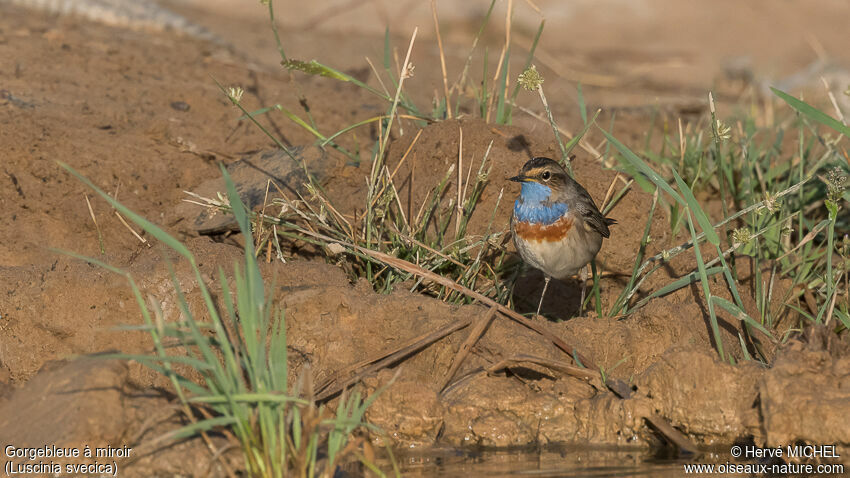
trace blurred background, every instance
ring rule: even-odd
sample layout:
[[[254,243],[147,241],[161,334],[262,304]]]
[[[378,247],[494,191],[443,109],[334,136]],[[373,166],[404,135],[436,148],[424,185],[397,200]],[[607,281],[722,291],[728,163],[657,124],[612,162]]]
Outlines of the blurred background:
[[[749,87],[766,92],[769,84],[788,90],[824,87],[819,77],[824,76],[838,93],[846,90],[850,80],[846,66],[850,59],[846,33],[850,3],[844,0],[720,0],[683,2],[675,0],[497,0],[478,48],[487,48],[492,62],[496,60],[505,41],[507,10],[512,9],[510,38],[516,66],[510,72],[517,75],[542,21],[546,21],[534,60],[547,81],[547,90],[574,98],[575,82],[583,83],[590,107],[596,104],[610,108],[652,105],[687,109],[706,102],[706,90],[714,88],[720,96],[739,96]],[[283,46],[290,58],[315,59],[343,70],[366,67],[365,55],[380,62],[385,28],[389,28],[396,47],[404,48],[414,28],[419,27],[413,61],[423,63],[415,73],[430,80],[440,79],[440,72],[429,59],[438,55],[431,1],[423,0],[333,0],[317,2],[279,0],[274,3]],[[213,31],[262,64],[276,65],[279,60],[268,26],[267,10],[256,0],[161,0],[162,4]],[[460,70],[491,3],[487,0],[445,1],[435,2],[449,73]],[[439,80],[428,91],[439,86]]]

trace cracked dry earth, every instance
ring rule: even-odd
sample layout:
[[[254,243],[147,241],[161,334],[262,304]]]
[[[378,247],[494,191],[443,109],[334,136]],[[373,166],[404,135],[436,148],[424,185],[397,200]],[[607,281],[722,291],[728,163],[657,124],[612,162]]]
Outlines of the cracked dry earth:
[[[217,161],[229,163],[271,147],[267,137],[239,121],[210,77],[225,83],[246,85],[246,101],[264,104],[288,97],[294,81],[310,104],[317,123],[338,129],[384,106],[355,88],[259,67],[231,49],[171,33],[120,30],[78,19],[45,16],[6,4],[0,20],[0,182],[0,434],[0,442],[23,446],[56,445],[133,446],[139,453],[121,465],[124,476],[204,476],[224,473],[199,439],[152,449],[146,444],[181,423],[165,380],[137,364],[71,357],[115,350],[136,354],[152,347],[145,334],[115,330],[116,326],[142,320],[124,279],[49,250],[56,247],[98,257],[133,273],[147,298],[160,302],[166,320],[177,320],[178,312],[165,259],[172,261],[194,311],[204,310],[187,264],[157,245],[139,243],[108,207],[57,166],[56,160],[67,162],[130,207],[184,240],[208,278],[240,258],[239,236],[213,239],[195,234],[183,194],[219,177]],[[630,387],[629,398],[618,398],[594,376],[578,377],[550,365],[571,361],[569,356],[535,332],[497,314],[445,391],[441,389],[456,353],[468,334],[468,326],[365,378],[360,386],[370,393],[399,375],[367,412],[367,420],[383,429],[392,445],[400,447],[505,447],[576,443],[640,448],[659,444],[659,436],[647,426],[646,417],[661,417],[708,451],[742,440],[769,447],[799,442],[839,445],[849,457],[850,341],[820,329],[807,329],[779,347],[765,343],[771,367],[718,363],[700,293],[694,286],[655,300],[635,314],[618,320],[587,315],[560,322],[536,321]],[[410,339],[458,322],[483,318],[489,310],[480,304],[458,307],[402,290],[380,296],[363,280],[352,283],[340,267],[313,258],[304,244],[292,248],[302,257],[263,265],[263,277],[275,279],[274,297],[285,310],[292,382],[306,374],[317,384],[329,379],[338,371]],[[403,184],[398,195],[418,205],[456,157],[462,128],[464,150],[478,159],[492,141],[493,172],[469,228],[479,235],[486,227],[502,187],[513,198],[517,186],[502,180],[516,172],[529,155],[556,155],[549,129],[529,119],[512,126],[489,125],[474,119],[429,124],[411,149],[411,160],[399,169],[399,178],[415,172],[417,181]],[[651,198],[635,189],[611,214],[619,222],[600,254],[603,304],[610,306],[631,269]],[[362,185],[369,165],[354,166],[331,154],[323,183],[332,200],[350,214],[365,195]],[[581,153],[574,163],[577,175],[599,204],[615,175]],[[552,284],[544,313],[574,316],[578,301],[576,281]],[[543,277],[531,271],[520,280],[515,295],[520,313],[530,311]],[[652,224],[651,255],[677,242],[662,218]],[[694,266],[682,258],[645,286],[649,289],[665,284]],[[271,126],[293,144],[311,144],[309,134],[273,119]],[[388,161],[396,165],[413,141],[409,132],[390,143]],[[739,323],[727,318],[721,323],[726,350],[737,350]],[[643,118],[626,119],[620,135],[627,139],[643,132]],[[500,202],[496,223],[507,226],[511,201]],[[104,254],[86,204],[88,194],[103,237]],[[433,53],[416,60],[419,70],[440,61]],[[740,263],[743,283],[752,268]],[[239,457],[229,452],[227,459],[238,468]],[[361,136],[362,148],[367,148],[373,138]]]

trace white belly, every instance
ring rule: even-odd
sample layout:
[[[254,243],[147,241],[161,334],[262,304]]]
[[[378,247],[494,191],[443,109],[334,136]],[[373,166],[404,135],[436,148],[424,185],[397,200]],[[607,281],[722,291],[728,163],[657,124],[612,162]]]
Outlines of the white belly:
[[[540,240],[526,240],[514,233],[514,243],[523,260],[547,275],[559,279],[563,279],[575,274],[595,257],[601,247],[602,237],[596,231],[587,231],[583,223],[578,220],[576,226],[572,228],[564,239],[554,241]]]

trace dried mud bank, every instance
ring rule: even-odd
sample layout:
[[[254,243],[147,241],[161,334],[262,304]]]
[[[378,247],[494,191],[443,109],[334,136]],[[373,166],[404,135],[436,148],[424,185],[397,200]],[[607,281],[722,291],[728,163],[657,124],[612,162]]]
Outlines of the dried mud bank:
[[[769,369],[750,364],[734,366],[718,362],[710,349],[697,350],[689,344],[701,341],[700,323],[660,309],[642,311],[622,321],[585,317],[545,326],[609,369],[617,356],[654,356],[637,367],[616,367],[612,373],[630,382],[633,396],[623,401],[593,379],[576,378],[541,364],[567,361],[566,355],[531,330],[497,316],[444,393],[440,390],[469,326],[364,379],[364,385],[370,392],[395,379],[368,411],[367,420],[383,429],[393,445],[405,447],[454,446],[503,447],[571,443],[625,446],[658,445],[658,439],[647,427],[643,417],[661,415],[707,451],[736,442],[752,442],[760,446],[783,446],[799,443],[848,445],[850,433],[844,419],[850,397],[850,344],[821,329],[809,329],[779,349]],[[375,294],[367,282],[351,283],[337,266],[302,261],[265,267],[264,275],[277,278],[276,296],[286,313],[293,383],[301,379],[317,385],[345,367],[375,357],[378,352],[458,321],[485,316],[487,309],[477,306],[454,307],[421,295],[399,292],[388,295]],[[138,449],[146,470],[173,471],[181,467],[146,448],[146,442],[180,423],[164,382],[133,363],[126,365],[94,360],[75,360],[67,363],[51,362],[19,389],[5,393],[0,404],[0,439],[25,446],[47,442],[100,445],[123,442]],[[207,453],[200,442],[188,442],[168,454],[188,453],[196,466],[209,466]],[[166,316],[176,320],[177,309],[165,309]],[[616,356],[606,349],[615,345],[622,348]],[[157,297],[168,305],[170,292]],[[659,353],[650,351],[663,342],[667,343]],[[213,248],[236,249],[228,245],[212,244]],[[492,366],[511,358],[507,366]]]
[[[850,442],[850,432],[843,417],[850,402],[850,343],[832,337],[823,329],[811,329],[779,349],[769,369],[750,364],[734,366],[718,362],[710,349],[698,350],[689,344],[701,341],[702,318],[691,320],[660,307],[654,311],[646,309],[622,321],[585,317],[546,326],[590,357],[612,356],[607,348],[618,343],[612,337],[629,337],[620,350],[621,356],[656,356],[641,369],[613,371],[632,383],[633,397],[623,401],[594,382],[572,377],[525,360],[531,355],[544,360],[566,360],[565,355],[532,331],[502,318],[495,319],[458,374],[461,380],[440,394],[440,387],[465,334],[462,330],[414,355],[397,366],[401,371],[394,384],[380,396],[367,415],[370,422],[380,425],[398,445],[503,446],[556,443],[591,443],[613,445],[644,445],[654,443],[642,419],[654,413],[664,417],[702,446],[722,445],[745,439],[765,446],[782,446],[799,442],[846,445]],[[364,284],[351,286],[339,272],[329,268],[321,276],[335,279],[332,286],[300,282],[283,285],[280,295],[288,316],[287,326],[293,349],[302,357],[293,366],[308,364],[317,382],[345,366],[364,360],[405,340],[471,316],[483,316],[487,309],[471,306],[456,308],[419,296],[401,293],[375,297]],[[373,389],[389,381],[396,370],[386,370],[365,381]],[[479,371],[510,357],[519,359],[508,368],[488,373]],[[291,268],[306,268],[299,278],[322,266],[292,263]],[[610,369],[614,364],[611,358],[599,364]],[[655,349],[661,341],[669,343],[660,352]],[[307,286],[296,294],[290,288]]]
[[[270,146],[266,137],[234,119],[234,113],[209,79],[211,74],[229,84],[253,85],[245,95],[262,104],[288,97],[289,75],[248,70],[236,55],[194,40],[136,32],[122,32],[77,21],[41,17],[10,6],[0,18],[0,58],[16,58],[0,86],[0,139],[6,147],[0,165],[0,292],[0,441],[18,445],[138,446],[138,454],[121,472],[129,476],[221,473],[200,439],[152,449],[151,440],[181,424],[165,379],[137,365],[62,358],[114,350],[135,353],[151,350],[144,333],[115,331],[116,325],[141,323],[134,300],[123,278],[46,250],[46,246],[78,251],[127,269],[138,281],[145,297],[161,304],[166,321],[179,319],[165,257],[172,261],[194,312],[204,310],[187,264],[161,249],[139,243],[105,204],[92,201],[100,232],[91,221],[84,196],[91,192],[59,170],[53,160],[64,160],[108,191],[120,190],[119,199],[183,239],[198,259],[204,278],[216,277],[218,267],[230,268],[241,252],[233,237],[220,242],[194,234],[181,202],[185,193],[218,176],[217,161],[229,162]],[[614,376],[632,386],[630,398],[620,399],[601,385],[596,371],[581,379],[556,365],[571,359],[539,334],[497,315],[450,381],[447,374],[471,327],[467,326],[363,378],[368,392],[395,380],[370,409],[366,419],[384,429],[392,444],[400,446],[517,446],[558,443],[640,446],[657,444],[644,419],[658,414],[705,448],[742,440],[775,447],[800,442],[845,446],[850,445],[850,342],[821,330],[808,330],[775,349],[766,345],[770,367],[718,363],[706,316],[695,287],[655,300],[635,314],[620,320],[587,316],[561,322],[537,321]],[[339,266],[295,257],[286,264],[264,264],[263,272],[286,315],[293,385],[301,379],[318,387],[352,364],[367,361],[409,339],[464,321],[476,322],[489,312],[479,305],[457,307],[403,290],[380,296],[363,280],[352,283]],[[417,206],[456,159],[462,130],[465,156],[477,164],[492,141],[490,182],[469,225],[473,235],[485,229],[503,185],[506,193],[496,212],[496,225],[506,226],[516,186],[505,181],[530,155],[556,155],[547,124],[528,121],[512,128],[475,121],[449,121],[428,126],[414,145],[410,134],[394,139],[387,157],[395,165],[409,148],[411,156],[397,174],[418,178],[400,185],[399,196]],[[603,308],[613,303],[633,263],[651,198],[635,189],[611,214],[620,222],[600,254]],[[357,90],[307,78],[299,84],[319,124],[341,128],[380,106]],[[325,190],[347,215],[363,200],[363,178],[369,166],[347,166],[343,158],[331,166]],[[599,203],[615,175],[580,153],[574,165],[578,177]],[[552,283],[544,310],[548,316],[571,318],[577,308],[577,283]],[[540,275],[530,271],[518,282],[514,298],[521,312],[529,310],[543,283]],[[651,227],[650,255],[678,243],[658,216]],[[646,290],[666,284],[694,266],[682,257],[646,283]],[[723,342],[738,353],[738,323],[722,321]],[[310,135],[271,120],[292,144],[310,144]],[[624,138],[639,137],[644,123],[617,131]],[[418,58],[419,68],[438,67],[438,56]]]

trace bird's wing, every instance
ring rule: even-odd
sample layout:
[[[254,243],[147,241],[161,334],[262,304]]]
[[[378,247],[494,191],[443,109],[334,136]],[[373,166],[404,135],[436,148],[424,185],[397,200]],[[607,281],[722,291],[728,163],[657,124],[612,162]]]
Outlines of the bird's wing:
[[[586,224],[606,238],[610,237],[609,225],[616,223],[614,219],[605,218],[596,206],[588,192],[579,184],[575,181],[571,201],[576,211]]]

